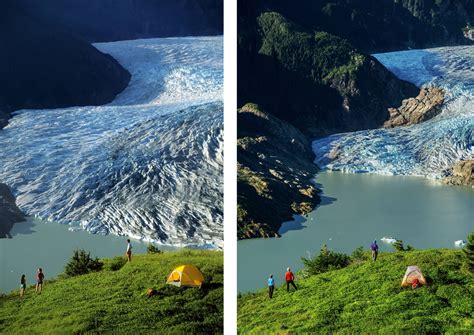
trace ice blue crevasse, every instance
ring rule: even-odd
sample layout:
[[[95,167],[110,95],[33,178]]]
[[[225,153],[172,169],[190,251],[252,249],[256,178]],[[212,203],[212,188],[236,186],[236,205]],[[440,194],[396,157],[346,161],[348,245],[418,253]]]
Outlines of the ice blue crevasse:
[[[444,176],[444,171],[452,166],[457,160],[474,158],[474,46],[460,46],[431,49],[394,52],[374,55],[379,61],[400,78],[411,82],[419,86],[436,86],[444,88],[447,93],[442,113],[430,120],[420,124],[392,129],[377,129],[334,135],[316,140],[312,144],[316,157],[315,163],[327,169],[351,172],[363,172],[387,175],[409,175],[424,176],[436,179]]]
[[[80,227],[92,232],[117,234],[173,245],[197,245],[223,247],[223,105],[222,98],[223,76],[222,37],[194,37],[138,40],[95,44],[102,51],[110,54],[133,74],[129,86],[108,105],[46,110],[24,110],[17,113],[6,128],[0,132],[0,180],[11,186],[17,196],[19,207],[30,215]]]

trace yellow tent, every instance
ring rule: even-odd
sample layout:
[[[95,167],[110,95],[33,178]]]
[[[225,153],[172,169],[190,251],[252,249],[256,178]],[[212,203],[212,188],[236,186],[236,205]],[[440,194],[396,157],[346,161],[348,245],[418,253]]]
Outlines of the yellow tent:
[[[181,265],[175,268],[169,275],[166,283],[180,287],[182,286],[193,287],[201,287],[204,281],[204,277],[198,268],[193,265],[187,264],[189,265]]]
[[[401,286],[408,286],[412,284],[415,278],[417,278],[420,284],[426,284],[426,280],[418,266],[408,266],[401,284]]]

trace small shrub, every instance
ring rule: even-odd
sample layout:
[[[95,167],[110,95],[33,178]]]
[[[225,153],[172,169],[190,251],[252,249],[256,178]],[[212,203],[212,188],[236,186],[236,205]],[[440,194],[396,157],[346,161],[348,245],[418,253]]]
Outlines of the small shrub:
[[[163,252],[160,250],[154,245],[150,243],[149,245],[148,243],[147,250],[147,254],[159,254]]]
[[[117,257],[113,258],[109,266],[110,270],[114,271],[118,271],[119,270],[125,265],[127,261],[125,257],[119,256],[115,256]]]
[[[309,275],[315,275],[321,273],[326,272],[330,270],[344,268],[350,264],[350,257],[347,255],[342,253],[338,253],[328,250],[327,246],[323,245],[318,256],[311,258],[307,258],[301,257],[304,265],[304,271]]]
[[[88,272],[93,272],[102,270],[104,264],[100,261],[97,257],[94,259],[90,257],[90,252],[81,249],[74,251],[73,255],[65,267],[65,275],[70,277],[90,273]]]
[[[415,248],[409,245],[405,248],[402,240],[397,240],[395,241],[397,242],[393,243],[393,247],[398,251],[413,251],[414,249]]]
[[[396,251],[404,251],[403,241],[401,240],[396,240],[393,244],[392,246],[394,247]]]
[[[467,243],[463,250],[463,251],[465,258],[464,262],[467,270],[471,275],[474,275],[474,229],[470,234],[467,239]]]
[[[364,248],[361,246],[357,248],[352,252],[351,257],[354,261],[364,261],[368,259],[368,257],[366,253],[365,255]]]

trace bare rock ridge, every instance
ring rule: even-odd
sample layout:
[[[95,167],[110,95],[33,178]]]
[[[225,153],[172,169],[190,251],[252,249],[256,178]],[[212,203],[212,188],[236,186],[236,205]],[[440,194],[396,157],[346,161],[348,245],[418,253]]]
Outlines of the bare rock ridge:
[[[442,89],[434,87],[430,87],[428,88],[422,88],[417,97],[403,100],[401,106],[397,108],[389,108],[388,110],[390,115],[389,120],[385,122],[383,126],[386,128],[393,128],[398,126],[402,126],[420,123],[430,119],[439,114],[444,100],[445,93]]]
[[[16,223],[25,221],[25,218],[23,214],[16,205],[14,196],[7,185],[0,183],[0,238],[6,238],[14,224]]]
[[[303,133],[292,125],[273,116],[262,110],[256,104],[245,104],[238,112],[238,195],[238,239],[258,237],[273,237],[278,236],[278,231],[282,221],[290,220],[293,214],[308,214],[319,202],[318,191],[312,182],[313,177],[317,171],[316,165],[312,163],[312,154],[309,141]]]
[[[474,160],[463,160],[456,163],[450,171],[447,171],[448,176],[443,180],[446,184],[453,185],[462,185],[474,187]]]

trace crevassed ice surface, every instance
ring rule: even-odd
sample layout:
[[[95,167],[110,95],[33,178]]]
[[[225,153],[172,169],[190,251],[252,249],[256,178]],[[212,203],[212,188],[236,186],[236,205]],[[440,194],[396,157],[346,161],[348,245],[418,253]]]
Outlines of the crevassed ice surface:
[[[94,233],[109,233],[172,245],[199,245],[209,247],[223,247],[223,105],[222,101],[223,75],[223,37],[194,37],[138,40],[96,44],[97,48],[118,60],[132,75],[129,86],[109,105],[46,110],[22,110],[0,134],[0,180],[13,188],[20,208],[28,214],[44,219],[77,226]]]
[[[316,156],[316,164],[331,170],[339,170],[349,172],[366,172],[387,175],[412,175],[439,178],[444,175],[444,171],[452,166],[457,160],[474,158],[474,140],[473,136],[474,122],[474,46],[459,46],[420,50],[414,50],[379,54],[373,55],[399,78],[412,82],[418,86],[435,86],[444,88],[447,93],[442,113],[430,120],[416,125],[391,129],[377,129],[334,135],[314,141],[312,146]]]

